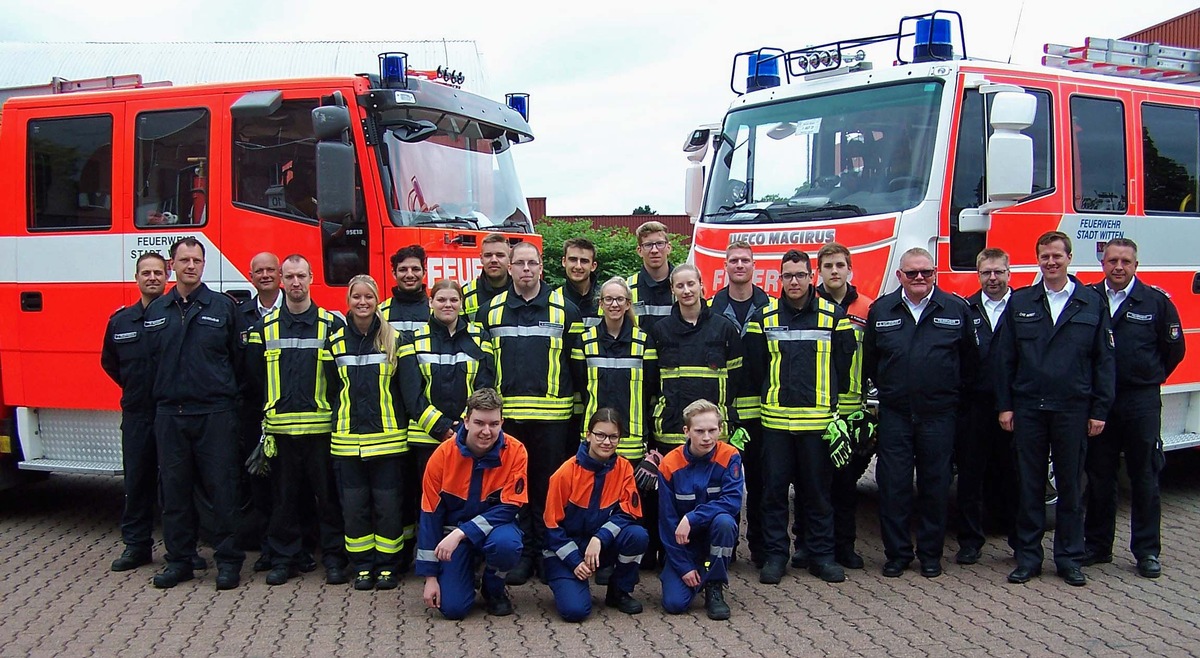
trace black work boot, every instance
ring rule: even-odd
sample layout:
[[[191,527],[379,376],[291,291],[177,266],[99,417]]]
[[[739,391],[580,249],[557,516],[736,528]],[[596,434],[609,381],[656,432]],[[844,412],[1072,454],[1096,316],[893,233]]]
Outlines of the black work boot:
[[[618,609],[620,612],[631,615],[638,614],[643,611],[643,605],[628,592],[624,592],[613,585],[609,585],[607,591],[605,599],[605,606]]]
[[[716,620],[729,620],[731,611],[724,598],[724,583],[709,583],[704,589],[706,613],[709,619]]]

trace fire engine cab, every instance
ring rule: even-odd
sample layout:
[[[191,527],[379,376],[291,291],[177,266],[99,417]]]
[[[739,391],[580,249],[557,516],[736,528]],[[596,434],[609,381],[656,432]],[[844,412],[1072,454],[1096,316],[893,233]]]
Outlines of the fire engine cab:
[[[779,258],[791,247],[814,253],[827,242],[843,243],[853,252],[853,284],[874,298],[895,288],[899,256],[910,247],[924,247],[936,256],[939,286],[966,296],[978,289],[974,258],[985,247],[1000,247],[1010,255],[1013,287],[1030,285],[1038,275],[1034,243],[1045,230],[1062,230],[1074,240],[1073,269],[1086,284],[1103,279],[1098,256],[1108,240],[1124,236],[1139,243],[1139,278],[1168,292],[1181,312],[1189,356],[1163,387],[1163,440],[1167,449],[1200,445],[1200,256],[1193,246],[1200,243],[1200,89],[1187,84],[1200,80],[1200,51],[1096,39],[1079,48],[1048,45],[1042,67],[1026,67],[968,59],[959,13],[937,11],[901,19],[896,33],[843,40],[797,50],[766,48],[736,54],[730,84],[737,95],[720,126],[701,126],[691,132],[683,147],[690,161],[685,183],[685,207],[695,223],[692,254],[710,293],[723,286],[723,256],[729,242],[743,240],[752,244],[759,269],[755,283],[777,295]],[[865,51],[895,43],[895,66],[874,68]]]
[[[392,282],[388,256],[402,246],[419,243],[429,253],[429,272],[465,280],[474,275],[484,232],[503,232],[512,241],[536,238],[509,147],[534,138],[526,118],[528,95],[509,94],[510,106],[462,90],[462,73],[409,70],[405,53],[385,53],[379,57],[380,74],[183,86],[145,83],[137,76],[54,82],[50,86],[2,90],[0,208],[0,401],[0,489],[16,481],[18,471],[121,473],[119,391],[98,366],[103,329],[114,310],[140,299],[132,277],[136,259],[147,250],[163,254],[179,238],[193,236],[207,247],[206,284],[244,299],[254,292],[245,273],[254,254],[305,254],[314,266],[313,300],[332,311],[345,309],[346,282],[356,274],[369,273],[385,287]]]

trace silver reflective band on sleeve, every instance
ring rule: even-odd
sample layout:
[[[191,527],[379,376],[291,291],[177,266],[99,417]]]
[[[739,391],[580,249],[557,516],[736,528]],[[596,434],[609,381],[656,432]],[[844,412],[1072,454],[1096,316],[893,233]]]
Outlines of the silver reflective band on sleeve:
[[[831,338],[831,330],[769,330],[763,332],[766,340],[787,341],[807,341],[830,342]]]
[[[619,563],[640,563],[644,555],[640,554],[632,556],[622,555],[618,555],[617,559]]]
[[[384,354],[368,354],[366,355],[346,355],[337,357],[335,360],[336,365],[340,367],[351,367],[383,364],[387,362],[387,356]]]
[[[696,494],[683,494],[677,493],[673,496],[678,500],[685,500],[683,501],[692,500],[696,500]]]
[[[272,339],[265,341],[264,346],[266,350],[279,349],[319,349],[323,346],[324,341],[317,339],[284,338],[280,339]]]
[[[482,515],[474,517],[471,521],[485,536],[491,532],[493,528],[490,524]]]
[[[583,318],[583,322],[584,326],[589,328],[594,326],[598,326],[601,322],[602,318],[597,316],[589,316]]]
[[[440,354],[420,353],[416,355],[418,363],[424,365],[428,364],[447,365],[453,365],[463,363],[474,362],[479,360],[466,353],[448,354]]]
[[[520,327],[496,327],[491,329],[490,332],[493,337],[529,337],[533,336],[544,337],[558,338],[562,336],[564,329],[561,327],[544,327],[522,326]]]
[[[415,331],[427,325],[429,321],[407,320],[409,321],[399,320],[395,321],[389,321],[390,326],[397,331]]]
[[[416,560],[421,561],[434,562],[438,561],[434,550],[428,550],[418,549],[416,552]]]
[[[555,553],[558,558],[565,561],[571,554],[579,551],[577,544],[572,541],[559,548]]]
[[[634,306],[635,314],[638,316],[669,316],[671,312],[671,306],[639,304]]]
[[[586,363],[587,367],[618,369],[641,369],[643,365],[642,359],[632,358],[592,357],[586,357]]]
[[[719,486],[715,487],[707,487],[706,492],[710,494],[719,494],[723,488]]]
[[[615,538],[619,535],[622,530],[622,528],[611,521],[604,524],[601,529],[606,530]]]
[[[555,553],[551,551],[543,549],[542,554],[543,558],[548,558],[555,557]]]
[[[724,547],[712,546],[710,549],[710,555],[716,557],[732,557],[733,551],[733,547]]]

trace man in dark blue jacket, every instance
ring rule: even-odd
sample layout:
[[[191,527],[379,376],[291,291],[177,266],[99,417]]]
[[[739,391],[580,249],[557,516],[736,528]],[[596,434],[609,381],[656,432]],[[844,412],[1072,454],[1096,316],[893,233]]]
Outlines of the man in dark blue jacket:
[[[977,343],[967,302],[936,287],[936,271],[931,253],[917,246],[903,253],[896,275],[902,288],[878,299],[869,311],[863,342],[865,375],[875,382],[881,404],[876,474],[880,489],[880,519],[886,559],[882,575],[896,578],[911,565],[914,555],[909,527],[912,513],[918,514],[915,557],[920,561],[922,575],[931,578],[941,575],[952,458],[958,409],[963,392],[978,363]],[[918,495],[914,504],[912,482],[915,468]]]
[[[1018,463],[1019,494],[1015,554],[1017,566],[1007,577],[1010,583],[1022,584],[1041,574],[1044,539],[1046,464],[1051,455],[1058,494],[1053,555],[1058,575],[1069,585],[1082,587],[1087,582],[1080,565],[1084,557],[1083,520],[1081,505],[1082,477],[1088,438],[1098,436],[1104,428],[1114,396],[1115,378],[1114,347],[1108,309],[1103,297],[1066,272],[1072,259],[1070,237],[1052,230],[1039,237],[1036,246],[1042,281],[1013,293],[1001,323],[995,372],[998,419],[1004,430],[1013,431]]]

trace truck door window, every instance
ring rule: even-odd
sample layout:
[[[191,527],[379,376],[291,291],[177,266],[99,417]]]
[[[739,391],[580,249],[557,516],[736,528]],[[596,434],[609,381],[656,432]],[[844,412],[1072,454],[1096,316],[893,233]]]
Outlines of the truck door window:
[[[190,109],[140,113],[136,120],[135,177],[134,181],[135,225],[139,227],[166,225],[200,225],[205,223],[208,202],[209,124],[209,110],[201,108]]]
[[[28,188],[30,193],[28,223],[29,230],[104,230],[112,227],[112,148],[113,120],[110,115],[29,121],[28,127]]]
[[[1197,200],[1200,196],[1196,175],[1200,168],[1200,112],[1195,109],[1146,104],[1142,108],[1142,152],[1144,176],[1145,211],[1154,214],[1173,213],[1198,214]]]
[[[313,133],[311,113],[319,105],[316,99],[286,100],[279,110],[266,117],[235,118],[233,124],[233,147],[232,196],[234,204],[240,207],[313,223],[317,222],[315,149],[316,141]]]
[[[966,208],[976,208],[986,202],[986,140],[992,133],[983,106],[985,95],[967,89],[960,105],[960,118],[952,181],[950,211],[950,246],[951,268],[958,270],[974,270],[976,255],[986,247],[986,233],[960,233],[958,226],[959,213]],[[1042,195],[1054,188],[1054,167],[1051,98],[1050,92],[1042,90],[1026,90],[1035,96],[1037,105],[1034,123],[1021,132],[1033,140],[1034,166],[1031,198]],[[994,96],[989,94],[986,98],[989,105]]]
[[[1124,213],[1127,209],[1127,174],[1124,109],[1121,102],[1117,100],[1082,97],[1072,97],[1070,103],[1073,138],[1073,194],[1075,210],[1100,213]]]

